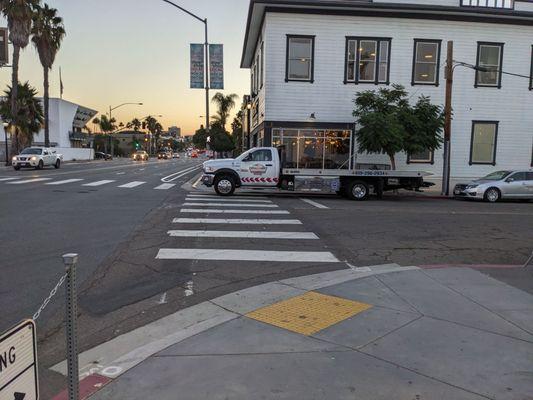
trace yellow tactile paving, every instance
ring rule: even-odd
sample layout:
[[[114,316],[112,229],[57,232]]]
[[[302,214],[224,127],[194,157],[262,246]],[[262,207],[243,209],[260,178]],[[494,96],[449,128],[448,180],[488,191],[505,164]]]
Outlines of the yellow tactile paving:
[[[360,313],[372,307],[371,305],[341,298],[322,294],[315,292],[309,292],[302,295],[259,309],[247,314],[247,317],[301,334],[309,336]]]

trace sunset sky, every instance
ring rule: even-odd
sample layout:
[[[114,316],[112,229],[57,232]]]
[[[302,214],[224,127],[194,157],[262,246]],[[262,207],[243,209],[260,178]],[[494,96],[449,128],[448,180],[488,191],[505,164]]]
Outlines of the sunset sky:
[[[59,97],[59,67],[62,66],[65,99],[105,113],[111,105],[115,106],[126,102],[143,102],[144,106],[126,106],[115,111],[113,116],[125,123],[136,117],[140,118],[150,115],[163,114],[161,121],[165,128],[173,125],[180,126],[184,134],[192,134],[203,121],[200,116],[205,115],[205,90],[189,90],[189,43],[203,43],[204,38],[203,29],[204,25],[160,0],[45,0],[49,5],[58,9],[65,22],[67,34],[51,75],[51,97]],[[208,17],[211,43],[223,43],[225,54],[225,93],[236,93],[241,96],[249,91],[249,72],[239,67],[249,0],[175,0],[174,2],[188,9],[201,17]],[[42,93],[42,69],[35,49],[30,45],[22,52],[19,81],[28,81]],[[11,69],[5,68],[0,71],[2,89],[10,83]]]

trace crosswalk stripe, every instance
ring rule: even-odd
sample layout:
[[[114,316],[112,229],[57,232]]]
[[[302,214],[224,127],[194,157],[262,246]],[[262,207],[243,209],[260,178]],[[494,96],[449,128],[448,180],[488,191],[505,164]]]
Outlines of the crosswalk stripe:
[[[164,260],[199,260],[230,261],[279,262],[302,262],[325,263],[336,263],[340,261],[330,252],[308,252],[286,251],[241,250],[219,249],[160,249],[156,258]]]
[[[14,185],[32,183],[46,181],[53,179],[51,178],[35,178],[37,179],[24,180],[14,181],[10,181],[6,183],[8,184],[12,184]]]
[[[54,186],[61,185],[78,182],[83,181],[83,179],[70,179],[68,180],[58,181],[54,182],[46,183],[46,185],[52,185]]]
[[[161,185],[154,188],[156,190],[167,190],[172,188],[177,185],[174,184],[166,183],[163,184],[161,184]]]
[[[311,232],[282,232],[260,231],[219,231],[197,230],[172,230],[168,232],[169,236],[174,237],[210,238],[235,238],[258,239],[291,239],[295,240],[299,239],[308,240],[315,240],[319,239],[317,235]]]
[[[114,180],[101,180],[103,181],[98,181],[86,184],[85,184],[82,186],[89,187],[96,187],[101,186],[115,182]]]
[[[303,198],[301,200],[317,208],[322,209],[328,209],[330,208],[324,205],[309,199]]]
[[[21,178],[17,178],[13,177],[11,178],[0,178],[0,182],[10,181],[19,179]]]
[[[224,198],[216,196],[210,197],[205,196],[199,197],[195,197],[187,196],[186,201],[198,201],[203,202],[201,201],[208,202],[216,201],[219,202],[230,202],[237,203],[241,202],[254,203],[259,203],[268,204],[273,202],[269,200],[256,200],[251,198],[249,199],[244,199]]]
[[[121,188],[134,188],[145,184],[147,182],[138,181],[134,181],[120,186],[117,187]]]
[[[279,210],[233,210],[211,209],[181,209],[180,212],[183,213],[200,213],[223,214],[269,214],[286,215],[291,213],[289,211]]]
[[[236,196],[224,197],[212,194],[194,194],[190,193],[186,196],[190,197],[203,198],[210,198],[219,199],[223,198],[231,200],[240,199],[252,199],[267,200],[267,198],[263,196],[257,196],[253,195],[247,196]]]
[[[301,221],[294,219],[230,219],[202,218],[175,218],[172,223],[193,224],[228,224],[259,225],[300,225],[303,223]]]
[[[229,203],[184,203],[183,206],[190,206],[211,207],[215,206],[220,207],[245,207],[268,208],[276,208],[280,207],[278,205],[270,204],[257,204],[239,203],[235,204]]]

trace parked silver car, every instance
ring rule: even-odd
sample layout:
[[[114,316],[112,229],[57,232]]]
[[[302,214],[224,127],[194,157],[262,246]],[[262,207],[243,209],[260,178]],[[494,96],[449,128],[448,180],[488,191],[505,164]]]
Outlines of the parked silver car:
[[[466,184],[456,184],[454,191],[455,198],[470,198],[484,200],[490,202],[496,202],[502,199],[516,199],[533,200],[533,170],[507,170],[505,171],[498,171],[490,174],[482,178]]]

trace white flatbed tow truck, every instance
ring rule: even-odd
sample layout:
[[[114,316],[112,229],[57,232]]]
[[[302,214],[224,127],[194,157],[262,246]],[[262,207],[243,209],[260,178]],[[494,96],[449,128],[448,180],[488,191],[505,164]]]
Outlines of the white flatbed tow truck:
[[[338,194],[354,200],[366,200],[372,193],[381,198],[385,191],[404,189],[418,191],[422,188],[432,186],[432,184],[423,180],[432,173],[417,171],[400,171],[392,170],[387,166],[383,165],[368,169],[346,168],[327,169],[305,168],[284,168],[283,153],[281,149],[272,147],[259,147],[250,149],[235,159],[212,160],[204,162],[203,169],[202,183],[208,187],[213,187],[219,196],[230,196],[239,188],[264,189],[277,189],[281,191],[290,191],[306,193],[313,193]]]

